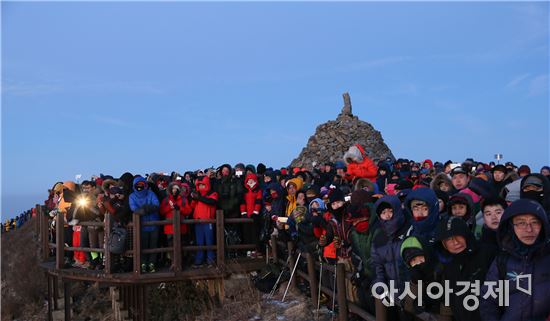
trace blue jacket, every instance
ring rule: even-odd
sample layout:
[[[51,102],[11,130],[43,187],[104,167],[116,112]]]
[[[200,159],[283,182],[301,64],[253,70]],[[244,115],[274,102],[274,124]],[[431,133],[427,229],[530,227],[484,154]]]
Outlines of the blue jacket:
[[[374,204],[375,213],[378,213],[378,209],[382,203],[387,203],[393,208],[393,215],[391,219],[387,221],[379,220],[380,228],[382,232],[376,235],[373,242],[371,252],[371,256],[374,272],[373,285],[378,282],[382,282],[389,286],[389,281],[394,279],[399,295],[404,290],[405,282],[409,280],[409,274],[400,253],[401,244],[410,231],[410,224],[406,219],[401,207],[402,206],[397,196],[384,196]]]
[[[137,191],[134,186],[139,182],[147,182],[143,177],[136,177],[133,181],[133,188],[134,192],[130,194],[129,201],[130,209],[134,212],[142,208],[146,210],[145,214],[141,216],[141,222],[156,221],[160,220],[159,211],[158,213],[159,206],[159,202],[157,196],[147,187],[141,191]],[[148,232],[157,230],[160,227],[156,226],[142,226],[141,230],[144,232]],[[152,209],[154,211],[147,212],[147,211]]]
[[[494,260],[487,274],[486,281],[497,281],[502,274],[509,282],[509,307],[499,307],[499,300],[491,297],[481,300],[480,311],[483,320],[516,321],[534,321],[539,320],[544,321],[550,314],[550,261],[549,224],[545,211],[539,203],[525,199],[520,199],[511,204],[506,210],[500,222],[497,234],[497,239],[503,253]],[[512,217],[526,213],[533,214],[543,223],[538,240],[532,246],[526,246],[517,239],[513,230]],[[527,279],[515,279],[519,275],[531,275],[531,296],[517,289],[517,282],[524,289],[528,287]],[[482,296],[487,293],[488,287],[482,286]]]
[[[421,221],[416,221],[412,219],[411,223],[413,228],[412,229],[411,235],[421,237],[430,243],[434,243],[436,228],[440,218],[439,213],[439,202],[434,190],[427,188],[417,188],[409,193],[406,198],[404,204],[405,209],[410,217],[413,218],[412,210],[410,204],[412,200],[420,200],[425,202],[428,204],[429,212],[428,217]]]

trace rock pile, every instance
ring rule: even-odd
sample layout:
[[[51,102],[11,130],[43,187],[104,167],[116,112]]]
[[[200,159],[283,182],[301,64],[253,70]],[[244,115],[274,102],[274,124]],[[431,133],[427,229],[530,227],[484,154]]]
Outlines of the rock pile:
[[[341,112],[334,121],[329,121],[318,126],[314,135],[310,137],[306,146],[302,150],[299,156],[291,162],[291,166],[296,167],[311,166],[313,162],[320,164],[328,161],[333,162],[341,159],[350,146],[357,143],[361,144],[365,149],[368,156],[375,161],[389,157],[394,160],[392,152],[384,142],[380,132],[374,129],[372,125],[366,122],[359,120],[358,117],[353,115],[350,97],[348,93],[343,93],[344,105]]]

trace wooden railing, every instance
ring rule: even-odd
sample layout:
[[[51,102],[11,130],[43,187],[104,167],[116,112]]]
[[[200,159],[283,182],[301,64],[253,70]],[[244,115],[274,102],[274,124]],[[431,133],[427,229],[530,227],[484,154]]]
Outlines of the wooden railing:
[[[174,210],[172,219],[168,220],[141,222],[141,217],[134,213],[131,222],[126,226],[133,229],[133,249],[127,250],[125,254],[133,254],[133,272],[138,278],[141,274],[141,254],[162,253],[171,252],[173,259],[173,272],[180,272],[182,268],[182,252],[210,250],[216,251],[217,260],[216,264],[218,269],[223,271],[225,267],[225,250],[237,250],[256,249],[256,244],[225,245],[224,228],[226,223],[234,224],[247,223],[254,223],[252,218],[224,218],[222,210],[217,210],[215,219],[200,220],[196,219],[182,219],[179,210]],[[40,237],[40,241],[42,245],[43,261],[49,260],[50,254],[50,249],[55,249],[55,268],[60,270],[64,268],[64,260],[65,252],[70,251],[95,252],[104,254],[105,269],[104,274],[113,274],[111,269],[112,253],[106,249],[110,243],[110,233],[113,223],[111,215],[107,212],[103,222],[80,222],[78,226],[103,227],[105,232],[104,248],[76,247],[67,247],[64,243],[64,228],[65,224],[63,214],[57,214],[55,218],[56,222],[56,243],[49,243],[49,219],[42,206],[36,205],[36,211],[38,219],[35,227]],[[180,224],[216,224],[216,245],[193,245],[181,246]],[[141,227],[148,226],[162,226],[172,224],[174,233],[173,246],[169,247],[145,249],[141,249]]]

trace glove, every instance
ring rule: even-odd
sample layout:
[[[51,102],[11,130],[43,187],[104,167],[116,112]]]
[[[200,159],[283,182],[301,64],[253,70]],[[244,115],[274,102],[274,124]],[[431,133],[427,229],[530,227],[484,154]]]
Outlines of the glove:
[[[242,212],[241,215],[242,217],[246,217],[247,215],[247,213],[246,212]]]
[[[180,209],[179,205],[175,204],[174,204],[173,208],[178,211],[180,210]]]
[[[334,244],[335,248],[339,248],[341,247],[341,243],[339,238],[335,236],[334,239]]]
[[[253,215],[257,215],[260,213],[257,211],[253,211]]]

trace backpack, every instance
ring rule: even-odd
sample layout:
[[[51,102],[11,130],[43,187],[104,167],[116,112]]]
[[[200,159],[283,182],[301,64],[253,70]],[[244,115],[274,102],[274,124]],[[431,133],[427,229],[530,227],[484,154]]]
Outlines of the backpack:
[[[114,254],[123,254],[126,249],[126,243],[128,232],[124,227],[120,226],[116,226],[111,229],[110,236],[108,247],[110,252]]]

